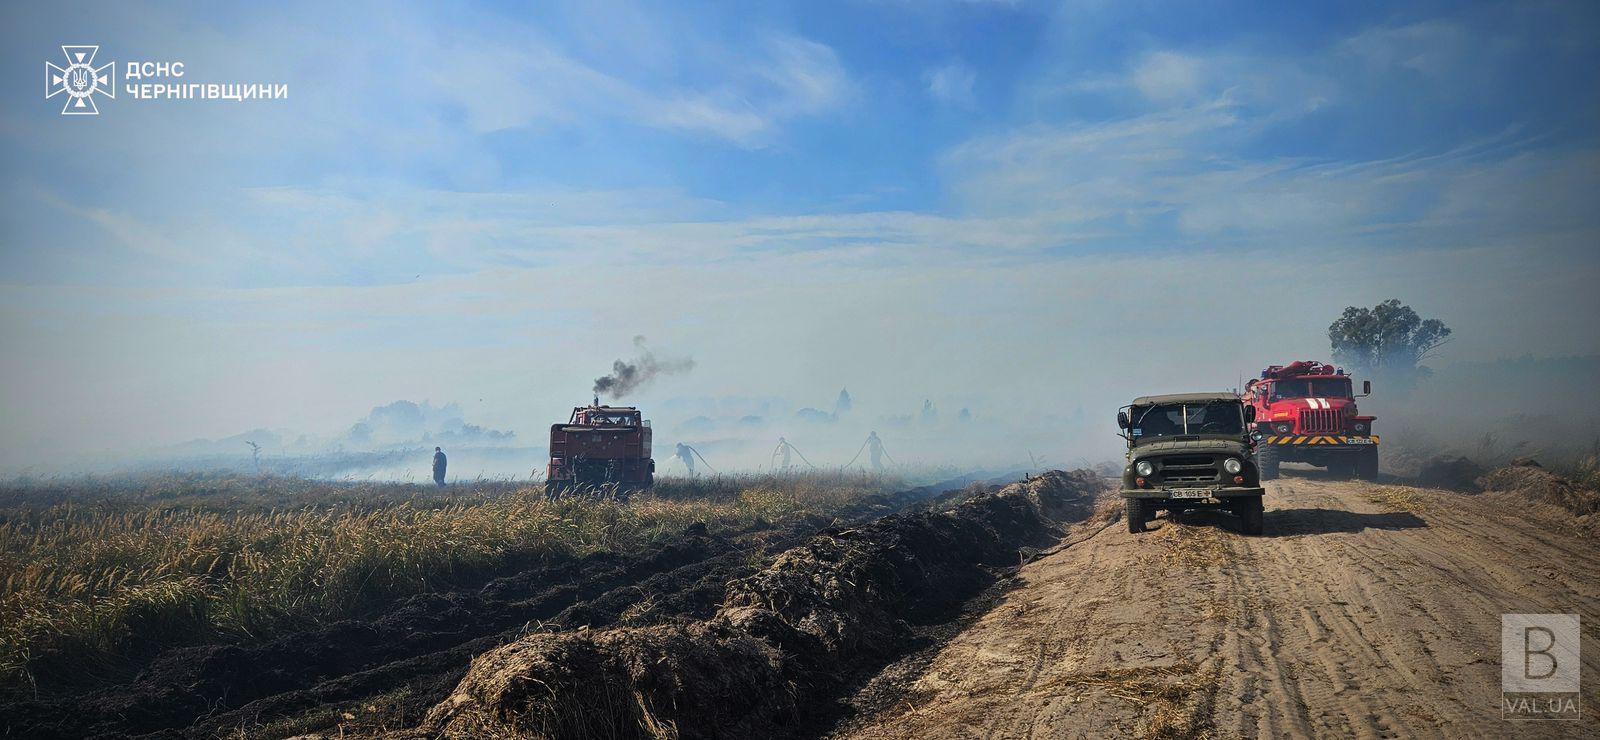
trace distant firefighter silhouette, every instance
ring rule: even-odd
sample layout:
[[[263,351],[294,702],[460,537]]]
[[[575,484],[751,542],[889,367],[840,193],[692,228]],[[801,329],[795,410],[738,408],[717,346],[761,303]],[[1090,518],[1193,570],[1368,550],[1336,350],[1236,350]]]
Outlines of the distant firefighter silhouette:
[[[776,468],[777,459],[781,456],[782,463],[780,469],[787,470],[792,466],[792,454],[793,448],[784,437],[780,437],[772,455],[772,462]]]
[[[777,445],[772,454],[771,467],[775,470],[790,470],[792,466],[792,456],[796,455],[811,468],[817,467],[803,455],[803,453],[787,441],[785,437],[780,437]],[[781,469],[779,465],[778,460],[781,456]]]
[[[683,463],[687,470],[689,475],[694,475],[695,471],[693,453],[688,445],[679,442],[676,446],[675,456]]]
[[[447,465],[447,457],[440,447],[436,447],[432,463],[432,472],[434,481],[438,487],[444,487]]]
[[[894,462],[884,449],[881,439],[877,435],[873,430],[854,456],[844,467],[848,468],[854,465],[864,451],[868,452],[871,466],[874,471],[883,471],[883,459],[888,458],[890,462]]]

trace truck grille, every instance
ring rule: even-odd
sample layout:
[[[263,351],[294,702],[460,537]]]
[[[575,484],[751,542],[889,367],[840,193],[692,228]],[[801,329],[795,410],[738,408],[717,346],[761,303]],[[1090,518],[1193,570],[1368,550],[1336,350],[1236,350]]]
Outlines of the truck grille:
[[[1195,456],[1178,456],[1161,459],[1161,479],[1163,483],[1202,483],[1213,482],[1218,479],[1215,456],[1203,455]]]
[[[1301,412],[1299,433],[1327,433],[1339,431],[1338,411],[1333,409],[1306,409]]]

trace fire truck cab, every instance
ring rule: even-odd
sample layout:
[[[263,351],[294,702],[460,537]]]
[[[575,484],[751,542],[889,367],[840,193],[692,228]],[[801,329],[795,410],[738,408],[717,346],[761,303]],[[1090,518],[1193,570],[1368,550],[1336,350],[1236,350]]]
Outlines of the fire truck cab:
[[[1272,365],[1246,384],[1242,398],[1256,409],[1254,422],[1257,439],[1257,462],[1262,479],[1277,479],[1281,462],[1301,462],[1328,468],[1335,475],[1373,480],[1378,474],[1378,437],[1373,431],[1375,417],[1359,414],[1355,399],[1371,394],[1371,381],[1363,381],[1361,394],[1354,393],[1352,378],[1340,368],[1314,361],[1299,361],[1286,365]]]

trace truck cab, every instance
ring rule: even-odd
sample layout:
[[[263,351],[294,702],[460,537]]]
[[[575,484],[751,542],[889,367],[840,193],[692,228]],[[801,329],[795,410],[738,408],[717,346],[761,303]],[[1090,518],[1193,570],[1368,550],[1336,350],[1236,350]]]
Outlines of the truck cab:
[[[1222,509],[1239,516],[1243,533],[1257,536],[1263,531],[1263,490],[1253,457],[1254,443],[1250,432],[1255,410],[1233,393],[1190,393],[1139,397],[1118,413],[1117,422],[1128,447],[1121,489],[1129,532],[1140,533],[1162,508],[1175,513],[1190,509]]]
[[[1303,462],[1327,468],[1337,476],[1374,479],[1378,471],[1378,437],[1373,430],[1376,417],[1360,414],[1355,399],[1370,394],[1371,381],[1363,381],[1361,395],[1354,393],[1353,379],[1339,368],[1315,361],[1299,361],[1286,366],[1272,365],[1246,384],[1244,398],[1255,410],[1255,427],[1262,434],[1257,459],[1264,479],[1276,479],[1282,462]]]

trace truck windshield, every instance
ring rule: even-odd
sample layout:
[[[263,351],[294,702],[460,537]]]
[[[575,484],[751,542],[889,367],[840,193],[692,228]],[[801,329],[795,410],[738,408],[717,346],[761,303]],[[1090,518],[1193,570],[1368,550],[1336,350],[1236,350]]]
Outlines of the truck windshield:
[[[1281,380],[1273,382],[1271,400],[1313,397],[1324,397],[1347,398],[1351,397],[1351,385],[1348,378],[1302,378]]]
[[[1243,426],[1240,403],[1228,401],[1214,401],[1206,403],[1178,404],[1161,404],[1145,407],[1133,407],[1131,433],[1136,439],[1183,435],[1210,434],[1238,435],[1243,433]]]

